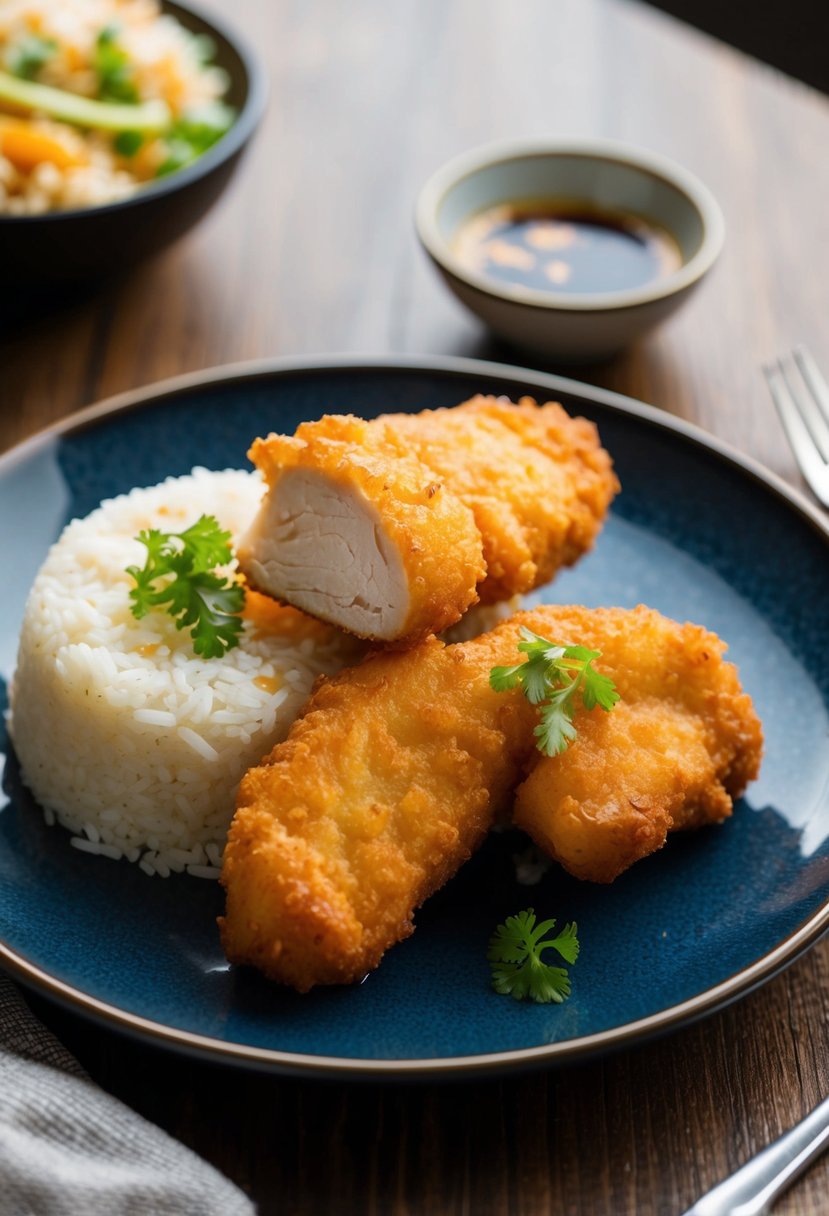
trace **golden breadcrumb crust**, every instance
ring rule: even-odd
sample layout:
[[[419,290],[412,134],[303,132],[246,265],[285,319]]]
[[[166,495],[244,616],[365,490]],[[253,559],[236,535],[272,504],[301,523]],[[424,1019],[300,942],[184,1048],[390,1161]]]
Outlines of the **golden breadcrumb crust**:
[[[390,445],[414,452],[473,512],[480,534],[487,576],[477,589],[483,603],[498,602],[548,583],[561,567],[573,564],[592,546],[619,485],[613,472],[611,458],[600,443],[596,426],[584,418],[570,416],[556,401],[540,405],[527,396],[515,404],[503,399],[480,395],[455,408],[379,417]]]
[[[226,850],[222,878],[228,897],[221,937],[230,962],[252,963],[269,976],[303,991],[315,984],[355,981],[378,964],[387,947],[411,934],[413,910],[452,875],[482,841],[497,811],[508,803],[532,727],[532,711],[526,700],[495,694],[481,675],[486,664],[471,662],[465,646],[446,647],[434,638],[405,653],[386,652],[319,684],[303,716],[262,765],[249,771],[242,781]]]
[[[548,582],[560,567],[571,564],[592,546],[618,485],[608,453],[601,447],[595,425],[582,418],[571,418],[557,402],[539,406],[528,397],[515,404],[492,397],[479,396],[455,408],[382,416],[368,422],[349,416],[328,416],[301,425],[293,437],[273,435],[255,441],[249,454],[273,490],[283,472],[294,467],[312,468],[343,489],[356,492],[372,505],[402,560],[411,597],[408,612],[395,640],[407,646],[454,624],[474,601],[499,602]],[[243,570],[250,557],[243,549],[239,555]]]
[[[537,632],[556,632],[556,640],[578,642],[603,652],[595,666],[612,677],[622,698],[612,711],[578,709],[575,719],[577,738],[560,757],[539,757],[530,775],[517,792],[513,821],[576,877],[608,883],[637,860],[663,846],[668,831],[719,822],[731,815],[732,803],[758,774],[762,750],[762,728],[749,696],[742,691],[736,666],[723,660],[724,643],[714,634],[695,624],[679,624],[641,606],[633,611],[582,612],[580,618],[553,626],[545,609],[538,618]]]
[[[314,985],[355,981],[378,964],[387,948],[411,933],[414,909],[448,880],[481,842],[497,814],[510,807],[516,785],[530,771],[518,794],[515,820],[574,872],[603,882],[664,842],[667,830],[722,819],[758,768],[761,746],[760,725],[718,638],[695,625],[678,625],[643,607],[633,610],[546,607],[518,614],[490,633],[449,647],[432,638],[406,653],[383,653],[320,683],[286,740],[242,780],[221,876],[228,896],[221,937],[230,962],[253,964],[270,977],[305,992]],[[557,642],[584,644],[603,651],[598,667],[612,675],[625,701],[611,712],[578,710],[578,738],[563,756],[543,759],[533,745],[537,713],[520,691],[496,694],[488,685],[491,667],[514,662],[520,624]]]
[[[478,599],[477,586],[485,572],[479,533],[471,509],[447,489],[413,454],[402,452],[391,455],[382,441],[382,429],[352,416],[325,416],[317,422],[302,424],[294,437],[272,435],[254,442],[249,455],[263,473],[270,487],[276,485],[281,475],[292,468],[312,469],[347,494],[355,493],[372,505],[389,540],[400,556],[410,592],[409,610],[399,636],[408,642],[420,640],[454,622]],[[243,545],[237,554],[243,570],[249,557]]]

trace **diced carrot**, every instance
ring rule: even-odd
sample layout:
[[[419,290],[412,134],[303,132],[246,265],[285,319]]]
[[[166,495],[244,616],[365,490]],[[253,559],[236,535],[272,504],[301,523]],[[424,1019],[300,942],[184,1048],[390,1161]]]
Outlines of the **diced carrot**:
[[[38,129],[31,123],[22,120],[0,117],[0,153],[22,172],[29,172],[42,162],[50,162],[62,170],[88,162],[84,153],[71,150],[64,142],[52,135]]]
[[[76,46],[68,42],[64,47],[64,53],[67,65],[70,71],[77,71],[85,66],[86,59],[82,51]]]
[[[124,159],[122,164],[134,177],[141,181],[145,181],[154,178],[159,167],[163,162],[167,154],[163,141],[157,140],[151,140],[142,145],[133,157]]]
[[[186,83],[182,75],[179,62],[175,55],[169,53],[158,63],[158,71],[161,87],[161,94],[174,112],[178,112],[182,107],[186,94]]]

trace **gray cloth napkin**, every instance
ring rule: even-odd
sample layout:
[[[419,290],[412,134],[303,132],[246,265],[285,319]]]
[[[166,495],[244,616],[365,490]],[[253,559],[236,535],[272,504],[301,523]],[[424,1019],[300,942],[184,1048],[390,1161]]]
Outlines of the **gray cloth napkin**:
[[[241,1191],[195,1154],[96,1086],[69,1052],[35,1019],[10,981],[0,973],[0,1216],[252,1216],[255,1209]]]

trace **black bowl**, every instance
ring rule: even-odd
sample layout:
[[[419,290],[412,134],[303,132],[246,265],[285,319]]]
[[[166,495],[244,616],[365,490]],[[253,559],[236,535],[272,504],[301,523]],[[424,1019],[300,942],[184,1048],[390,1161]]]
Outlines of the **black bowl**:
[[[198,222],[223,192],[264,112],[267,90],[264,71],[253,53],[237,37],[189,7],[163,0],[162,8],[193,33],[210,35],[216,46],[215,64],[226,71],[231,82],[225,100],[237,110],[236,122],[220,140],[192,164],[144,187],[125,200],[80,209],[59,211],[33,216],[0,216],[0,261],[6,281],[15,284],[18,303],[29,313],[33,295],[47,302],[43,289],[70,288],[111,276],[165,248]]]

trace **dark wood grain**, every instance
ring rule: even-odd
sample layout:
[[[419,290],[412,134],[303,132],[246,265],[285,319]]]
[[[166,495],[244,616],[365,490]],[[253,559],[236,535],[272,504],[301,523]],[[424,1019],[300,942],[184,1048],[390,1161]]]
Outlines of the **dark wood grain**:
[[[468,146],[509,135],[577,133],[620,137],[665,152],[700,174],[721,200],[730,231],[723,261],[679,316],[613,364],[581,369],[580,377],[637,396],[700,424],[797,484],[796,472],[758,372],[761,361],[801,339],[829,367],[829,157],[829,106],[823,97],[647,9],[612,0],[396,0],[279,0],[235,0],[233,15],[269,62],[272,90],[268,120],[229,195],[195,233],[131,277],[0,334],[0,447],[96,399],[179,372],[265,355],[348,351],[454,353],[527,362],[491,341],[441,288],[415,241],[411,215],[418,186],[441,161]],[[599,1062],[497,1082],[397,1087],[304,1083],[227,1070],[130,1042],[37,1000],[37,1009],[103,1085],[213,1161],[256,1199],[262,1213],[517,1216],[677,1213],[829,1093],[829,1028],[826,1017],[829,947],[822,945],[765,988],[697,1027]],[[829,1165],[820,1163],[780,1205],[783,1216],[826,1213]],[[763,554],[773,569],[784,555]]]

